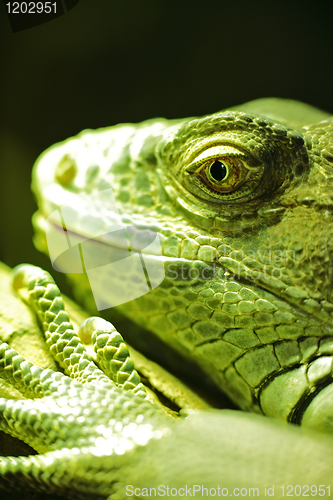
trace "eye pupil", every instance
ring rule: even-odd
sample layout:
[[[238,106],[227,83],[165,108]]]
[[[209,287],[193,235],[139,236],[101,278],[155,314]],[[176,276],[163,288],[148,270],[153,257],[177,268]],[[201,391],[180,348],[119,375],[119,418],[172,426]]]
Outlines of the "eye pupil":
[[[210,174],[212,178],[216,181],[222,181],[227,175],[227,167],[221,161],[217,160],[215,160],[210,166]]]

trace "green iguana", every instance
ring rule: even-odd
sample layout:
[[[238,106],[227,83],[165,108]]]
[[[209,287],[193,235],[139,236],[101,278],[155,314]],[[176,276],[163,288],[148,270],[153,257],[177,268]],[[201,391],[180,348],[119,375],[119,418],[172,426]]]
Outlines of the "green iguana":
[[[179,120],[160,119],[85,132],[46,151],[37,161],[33,175],[33,188],[40,208],[34,218],[37,247],[50,252],[54,267],[69,274],[77,294],[89,309],[104,309],[116,305],[123,314],[158,337],[173,352],[197,366],[223,390],[240,408],[330,434],[333,430],[332,363],[333,358],[332,223],[333,121],[328,114],[299,102],[275,99],[261,99],[205,117]],[[16,287],[28,286],[52,353],[74,382],[64,375],[32,367],[3,343],[0,370],[30,397],[43,399],[13,404],[1,399],[2,429],[31,443],[43,456],[27,459],[1,460],[0,471],[4,479],[59,493],[114,498],[150,496],[142,489],[167,484],[175,490],[160,496],[186,496],[185,484],[207,485],[218,496],[250,496],[249,487],[257,487],[259,496],[329,496],[333,461],[332,438],[268,421],[263,417],[221,412],[191,415],[181,423],[173,420],[146,397],[120,340],[109,326],[91,323],[100,368],[122,386],[127,383],[130,393],[118,388],[95,366],[72,329],[57,290],[50,277],[25,266],[16,272]],[[141,340],[145,349],[156,346],[152,337]],[[208,496],[204,490],[191,490],[190,496]],[[112,357],[121,346],[119,360]],[[117,337],[115,348],[111,337]]]

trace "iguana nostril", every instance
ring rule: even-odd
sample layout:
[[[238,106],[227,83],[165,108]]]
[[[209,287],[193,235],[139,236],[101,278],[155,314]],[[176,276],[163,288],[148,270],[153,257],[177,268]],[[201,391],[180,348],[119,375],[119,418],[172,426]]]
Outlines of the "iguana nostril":
[[[55,172],[55,178],[61,185],[65,186],[71,182],[75,177],[77,173],[78,169],[77,163],[73,157],[69,154],[65,154],[62,158],[57,165]]]

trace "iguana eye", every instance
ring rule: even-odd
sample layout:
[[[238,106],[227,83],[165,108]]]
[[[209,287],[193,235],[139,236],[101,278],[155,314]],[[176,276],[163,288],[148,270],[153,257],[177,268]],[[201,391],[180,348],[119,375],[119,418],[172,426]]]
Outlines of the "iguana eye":
[[[249,155],[231,145],[220,145],[211,147],[203,151],[191,161],[191,163],[185,167],[185,176],[184,180],[190,191],[200,196],[223,199],[235,199],[248,194],[253,190],[260,180],[263,172],[263,167],[258,165]]]
[[[223,193],[231,191],[242,184],[246,178],[249,172],[243,164],[242,161],[236,158],[229,158],[224,157],[213,159],[203,164],[201,168],[195,173],[201,176],[205,183],[216,191]]]

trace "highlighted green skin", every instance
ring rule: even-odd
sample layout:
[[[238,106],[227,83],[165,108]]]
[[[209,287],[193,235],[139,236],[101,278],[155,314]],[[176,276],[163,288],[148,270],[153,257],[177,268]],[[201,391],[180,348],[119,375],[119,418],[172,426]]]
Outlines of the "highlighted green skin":
[[[59,192],[76,196],[112,187],[124,222],[156,231],[160,234],[165,262],[166,278],[158,288],[119,309],[126,315],[152,332],[186,358],[194,360],[240,408],[301,424],[313,427],[332,432],[331,420],[316,411],[316,396],[332,382],[333,329],[332,270],[331,266],[332,244],[333,122],[328,114],[294,101],[263,99],[201,118],[174,121],[152,120],[136,125],[122,125],[94,132],[86,131],[73,140],[53,147],[36,164],[32,185],[39,204],[39,212],[35,220],[38,247],[43,248],[41,220],[63,203],[65,198],[55,201],[48,196],[50,186],[56,185]],[[234,145],[251,158],[253,165],[263,167],[261,179],[251,193],[228,198],[223,194],[211,199],[189,184],[184,170],[200,151],[220,143]],[[85,285],[81,275],[71,275],[80,296],[89,304],[89,287]],[[72,163],[65,176],[60,170],[59,163],[66,161],[70,155]],[[83,166],[74,152],[75,147],[91,159]],[[62,152],[58,162],[50,154],[59,148]],[[325,412],[330,416],[332,404],[329,398]],[[108,214],[100,208],[100,218],[107,220]]]

